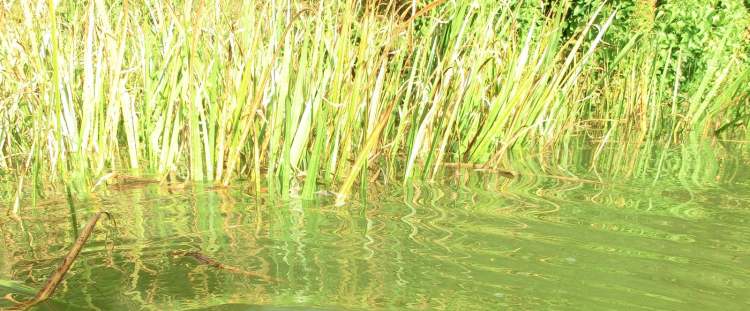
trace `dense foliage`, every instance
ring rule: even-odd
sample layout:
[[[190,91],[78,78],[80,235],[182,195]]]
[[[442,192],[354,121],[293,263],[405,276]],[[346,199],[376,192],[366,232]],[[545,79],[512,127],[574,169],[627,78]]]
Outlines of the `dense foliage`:
[[[79,1],[4,1],[0,12],[0,162],[5,179],[17,183],[14,192],[19,197],[27,185],[39,189],[64,182],[83,192],[113,171],[228,184],[240,177],[255,181],[255,189],[268,188],[271,193],[298,193],[310,199],[321,187],[335,191],[343,201],[356,182],[405,180],[435,177],[446,164],[499,168],[527,156],[554,157],[553,151],[573,139],[588,138],[600,152],[610,143],[633,145],[680,142],[687,137],[745,137],[750,116],[750,19],[747,1],[691,0],[668,1],[632,0],[609,2],[598,0],[546,1],[259,1],[133,1]]]

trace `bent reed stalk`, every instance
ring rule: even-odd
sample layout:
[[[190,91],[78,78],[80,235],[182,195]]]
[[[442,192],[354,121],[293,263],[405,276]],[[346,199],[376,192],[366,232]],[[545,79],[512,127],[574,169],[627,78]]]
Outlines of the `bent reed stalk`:
[[[0,166],[17,185],[19,197],[24,182],[36,188],[65,181],[87,190],[97,178],[111,171],[177,176],[194,181],[211,181],[227,185],[239,178],[253,180],[254,189],[313,198],[320,187],[336,191],[342,203],[357,180],[369,181],[368,176],[391,181],[435,178],[445,163],[474,164],[497,169],[517,158],[546,153],[575,136],[589,135],[602,146],[627,138],[653,143],[719,135],[745,135],[750,116],[750,71],[744,50],[725,48],[737,35],[715,38],[708,68],[687,81],[686,48],[664,48],[652,43],[656,31],[646,27],[617,47],[606,42],[608,28],[617,27],[618,10],[608,3],[597,6],[569,33],[572,1],[560,1],[546,7],[535,7],[534,1],[254,1],[192,1],[134,0],[110,3],[101,0],[83,1],[9,1],[0,10]],[[655,20],[651,4],[641,7],[647,22]]]

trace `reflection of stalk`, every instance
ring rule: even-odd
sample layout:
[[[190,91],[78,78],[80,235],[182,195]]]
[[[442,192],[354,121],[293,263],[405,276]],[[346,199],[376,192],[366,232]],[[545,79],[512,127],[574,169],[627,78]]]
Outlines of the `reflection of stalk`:
[[[81,234],[76,241],[56,271],[48,278],[46,283],[42,289],[38,292],[34,298],[28,301],[16,305],[11,309],[18,310],[25,310],[48,299],[54,292],[56,288],[59,284],[76,259],[82,248],[90,236],[101,215],[104,212],[98,212],[92,216]]]

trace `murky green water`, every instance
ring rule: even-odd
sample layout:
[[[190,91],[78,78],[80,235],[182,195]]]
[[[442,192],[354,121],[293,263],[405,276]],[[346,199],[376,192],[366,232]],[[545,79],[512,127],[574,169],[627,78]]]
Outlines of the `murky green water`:
[[[113,212],[117,227],[103,220],[52,300],[37,307],[42,310],[118,310],[141,309],[164,310],[366,310],[378,309],[453,310],[581,310],[750,310],[750,167],[742,158],[719,159],[711,165],[659,165],[658,156],[651,169],[598,181],[595,173],[562,178],[526,175],[511,180],[485,173],[465,174],[451,182],[404,187],[392,186],[373,189],[367,199],[339,209],[324,199],[315,203],[296,200],[258,200],[235,189],[221,190],[197,187],[175,190],[154,186],[118,191],[101,191],[71,210],[64,200],[47,200],[24,210],[23,222],[4,219],[0,227],[3,246],[0,250],[0,295],[19,291],[20,284],[38,289],[60,261],[91,213],[102,208]],[[222,270],[180,253],[195,251],[230,268]],[[270,282],[241,272],[246,270],[274,278]],[[0,306],[12,305],[3,299]]]

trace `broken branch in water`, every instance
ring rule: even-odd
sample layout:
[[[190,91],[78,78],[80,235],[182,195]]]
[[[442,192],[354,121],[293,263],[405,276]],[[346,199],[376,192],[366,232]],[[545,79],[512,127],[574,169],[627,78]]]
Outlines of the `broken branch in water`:
[[[277,282],[279,281],[267,275],[255,272],[245,270],[237,267],[226,265],[214,259],[207,256],[200,252],[194,251],[174,251],[170,253],[174,257],[188,257],[192,258],[198,262],[219,269],[233,273],[247,276],[249,277],[260,278],[266,281]]]
[[[106,212],[98,212],[89,219],[87,224],[69,251],[60,265],[47,280],[47,281],[42,289],[38,291],[34,298],[28,301],[20,303],[14,306],[11,310],[25,310],[48,299],[52,295],[59,284],[78,256],[78,255],[92,233],[98,221],[103,213],[111,218],[110,214]]]
[[[450,162],[446,162],[441,164],[446,167],[457,168],[466,168],[475,170],[480,171],[484,171],[492,173],[496,173],[501,175],[507,178],[514,178],[518,173],[512,171],[496,168],[489,167],[483,164]]]

